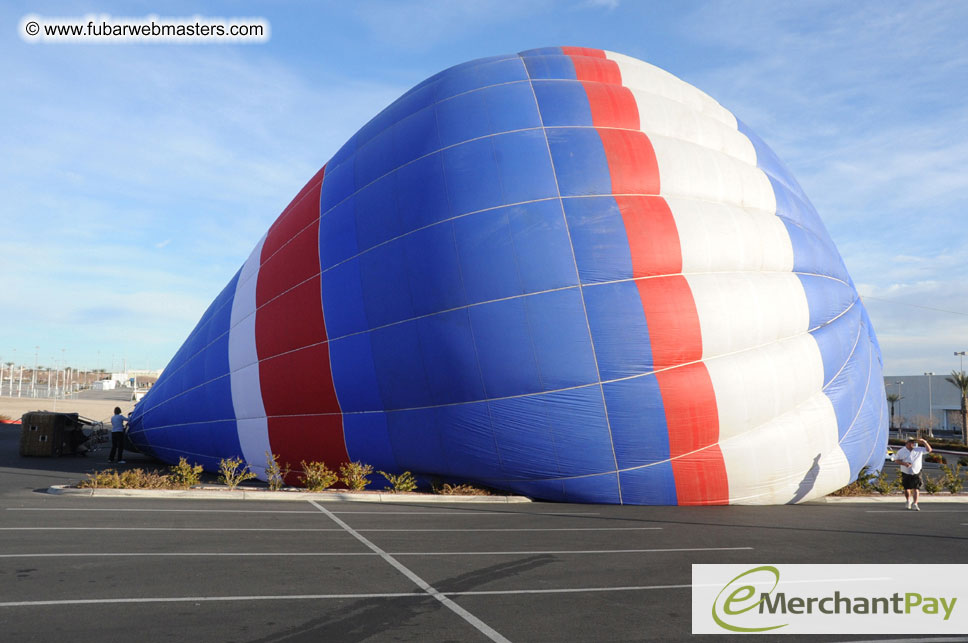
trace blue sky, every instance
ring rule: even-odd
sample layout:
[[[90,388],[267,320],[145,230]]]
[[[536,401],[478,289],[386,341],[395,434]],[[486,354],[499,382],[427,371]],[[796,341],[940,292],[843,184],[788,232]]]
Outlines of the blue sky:
[[[945,373],[959,365],[952,351],[968,350],[968,236],[964,204],[968,189],[968,2],[759,2],[476,0],[472,2],[366,0],[358,2],[7,2],[0,9],[0,120],[0,303],[0,360],[33,363],[36,345],[42,365],[63,359],[79,367],[109,366],[125,357],[132,368],[162,368],[283,207],[353,132],[408,88],[443,68],[471,59],[553,45],[592,46],[625,53],[664,68],[716,98],[768,142],[794,173],[826,222],[865,301],[882,345],[886,374]],[[17,27],[25,15],[78,17],[91,13],[118,16],[260,16],[271,24],[271,38],[265,44],[39,44],[22,41]]]

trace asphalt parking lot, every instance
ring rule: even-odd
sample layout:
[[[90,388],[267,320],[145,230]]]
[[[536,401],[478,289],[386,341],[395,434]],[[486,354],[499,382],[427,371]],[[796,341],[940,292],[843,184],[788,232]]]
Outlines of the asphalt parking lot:
[[[685,640],[691,638],[691,564],[696,563],[821,563],[968,562],[968,505],[922,502],[923,512],[906,512],[901,504],[814,504],[778,507],[627,507],[539,503],[507,505],[325,503],[65,497],[42,493],[46,486],[77,474],[55,470],[81,466],[80,460],[21,459],[0,457],[0,632],[4,641],[413,641],[590,641]],[[885,640],[891,637],[787,637],[782,640]],[[906,640],[951,641],[940,636]]]

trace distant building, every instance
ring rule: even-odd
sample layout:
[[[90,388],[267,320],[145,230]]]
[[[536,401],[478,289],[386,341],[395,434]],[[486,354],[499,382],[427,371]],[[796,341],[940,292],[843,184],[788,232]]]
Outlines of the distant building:
[[[961,402],[959,390],[945,379],[950,374],[940,373],[932,376],[918,375],[884,376],[885,394],[900,394],[902,399],[894,404],[895,416],[893,427],[902,426],[906,428],[927,428],[933,415],[934,432],[951,432],[960,431],[960,414]],[[929,398],[932,405],[929,410]]]

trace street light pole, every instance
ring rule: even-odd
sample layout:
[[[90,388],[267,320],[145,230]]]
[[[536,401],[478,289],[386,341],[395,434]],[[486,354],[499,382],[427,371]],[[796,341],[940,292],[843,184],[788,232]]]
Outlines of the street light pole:
[[[901,395],[901,386],[904,382],[900,380],[896,380],[894,383],[897,385],[898,391],[898,427],[897,427],[899,435],[903,423],[902,419],[901,406],[901,400],[903,399]]]
[[[966,354],[966,351],[955,351],[953,356],[960,356],[960,370],[963,374],[964,370],[964,366],[963,361]]]
[[[929,429],[929,437],[933,437],[933,428],[934,420],[933,415],[932,392],[932,377],[934,374],[934,372],[925,372],[924,375],[928,377],[929,399],[929,414],[930,418]]]

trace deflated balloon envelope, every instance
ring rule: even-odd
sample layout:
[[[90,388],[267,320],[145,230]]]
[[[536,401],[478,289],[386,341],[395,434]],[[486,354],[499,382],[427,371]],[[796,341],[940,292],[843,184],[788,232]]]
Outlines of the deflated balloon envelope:
[[[846,485],[866,465],[880,469],[887,430],[879,348],[863,305],[820,218],[790,173],[760,139],[711,97],[656,67],[623,55],[592,49],[556,47],[472,61],[441,72],[419,84],[371,120],[341,148],[285,209],[205,314],[133,415],[131,437],[144,451],[170,463],[183,456],[214,471],[220,458],[240,457],[263,476],[269,450],[283,463],[363,461],[380,470],[469,482],[552,500],[641,504],[787,503],[809,499]]]

